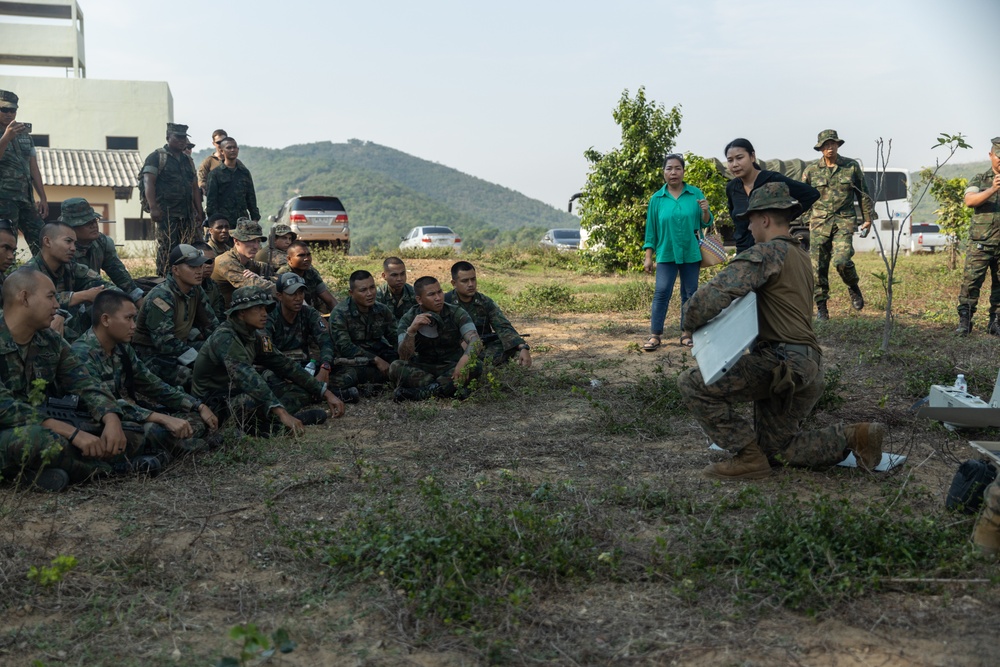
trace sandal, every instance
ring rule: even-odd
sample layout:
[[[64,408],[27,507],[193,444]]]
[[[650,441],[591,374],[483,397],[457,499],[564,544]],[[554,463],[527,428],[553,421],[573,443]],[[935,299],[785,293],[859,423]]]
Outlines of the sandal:
[[[683,334],[680,339],[680,345],[685,347],[689,347],[689,348],[693,347],[693,340],[690,334]]]
[[[647,342],[643,345],[642,349],[647,352],[651,352],[656,350],[660,347],[661,343],[660,337],[655,335],[651,335]]]

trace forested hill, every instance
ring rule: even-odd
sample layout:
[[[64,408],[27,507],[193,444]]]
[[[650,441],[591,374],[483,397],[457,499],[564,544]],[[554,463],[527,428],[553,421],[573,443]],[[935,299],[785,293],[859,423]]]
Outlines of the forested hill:
[[[374,143],[352,140],[343,144],[323,142],[272,149],[240,146],[240,158],[252,172],[262,216],[274,215],[284,201],[297,194],[335,195],[342,200],[350,217],[353,252],[364,252],[374,245],[386,250],[396,248],[402,235],[417,225],[450,225],[462,238],[466,248],[509,242],[536,242],[545,229],[556,227],[579,227],[577,217],[512,190],[438,164]],[[209,151],[202,151],[194,156],[198,165]]]

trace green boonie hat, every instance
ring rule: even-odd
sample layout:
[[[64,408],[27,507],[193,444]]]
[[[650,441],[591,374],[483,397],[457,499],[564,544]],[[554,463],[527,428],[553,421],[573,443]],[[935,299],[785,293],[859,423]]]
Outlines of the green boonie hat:
[[[173,135],[188,136],[188,127],[187,125],[172,123],[167,123],[167,135]]]
[[[792,209],[793,213],[792,219],[799,216],[802,212],[803,208],[801,204],[791,196],[787,184],[780,182],[771,182],[754,191],[750,197],[747,213],[773,209]]]
[[[275,237],[291,234],[293,241],[297,239],[297,234],[292,231],[291,227],[287,224],[282,223],[280,224],[275,224],[272,229]]]
[[[236,289],[233,293],[230,307],[225,312],[226,316],[231,316],[235,312],[261,305],[266,306],[268,311],[272,310],[276,304],[269,289],[261,286],[247,286]]]
[[[822,150],[822,146],[826,141],[831,140],[835,141],[839,146],[843,145],[846,141],[839,139],[837,131],[832,129],[822,130],[818,135],[817,144],[813,147],[817,152]]]
[[[256,239],[263,240],[266,238],[262,231],[261,225],[247,218],[240,218],[237,223],[235,229],[229,233],[233,238],[242,242],[247,242]]]
[[[61,214],[58,220],[74,228],[87,224],[96,219],[100,219],[101,215],[97,213],[85,198],[79,197],[74,197],[69,199],[64,200],[61,206]]]
[[[991,140],[992,146],[992,153],[1000,158],[1000,137],[996,137]]]
[[[19,99],[17,95],[10,91],[0,90],[0,100],[3,104],[0,106],[18,108],[18,103]]]

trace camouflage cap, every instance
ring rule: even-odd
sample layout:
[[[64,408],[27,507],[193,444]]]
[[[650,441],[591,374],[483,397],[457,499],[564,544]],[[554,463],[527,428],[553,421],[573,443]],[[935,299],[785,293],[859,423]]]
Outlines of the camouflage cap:
[[[276,304],[269,289],[261,286],[245,286],[234,290],[230,307],[224,312],[228,316],[232,316],[233,313],[261,305],[266,306],[268,311],[272,310]]]
[[[260,224],[247,218],[240,218],[237,222],[235,229],[230,234],[233,238],[242,242],[246,242],[254,240],[264,240],[265,238]]]
[[[97,213],[85,198],[79,197],[75,197],[64,200],[61,206],[61,214],[58,220],[74,228],[82,226],[91,222],[96,219],[100,219],[101,215]]]
[[[169,265],[176,266],[183,264],[193,267],[197,267],[201,266],[207,262],[207,258],[202,251],[187,244],[180,244],[171,250],[169,257]]]
[[[996,137],[991,140],[992,146],[992,153],[1000,158],[1000,137]]]
[[[775,209],[792,209],[792,219],[801,214],[803,209],[802,205],[791,196],[787,184],[780,182],[770,182],[753,191],[749,199],[749,205],[746,213]]]
[[[17,95],[10,91],[0,90],[0,101],[3,107],[11,107],[17,110],[19,99]]]
[[[272,229],[274,237],[284,236],[290,234],[293,241],[297,239],[297,235],[291,228],[288,224],[280,223],[274,225]]]
[[[188,136],[188,127],[187,125],[172,123],[167,123],[167,135],[171,135]]]
[[[844,145],[845,141],[839,138],[836,130],[830,129],[821,131],[818,135],[817,144],[813,147],[817,151],[821,151],[824,143],[829,140],[832,140],[836,142],[838,146]]]
[[[304,279],[296,273],[289,271],[289,272],[279,275],[277,281],[277,290],[286,294],[294,294],[300,289],[305,289],[307,286]]]

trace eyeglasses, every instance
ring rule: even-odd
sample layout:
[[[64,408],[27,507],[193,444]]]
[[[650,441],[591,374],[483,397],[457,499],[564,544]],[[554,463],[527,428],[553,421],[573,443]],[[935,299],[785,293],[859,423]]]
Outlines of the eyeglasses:
[[[4,108],[0,108],[0,113],[14,114],[18,111],[16,107],[2,107]]]

